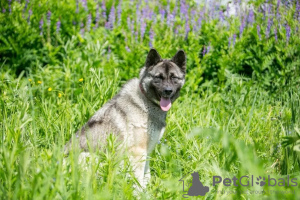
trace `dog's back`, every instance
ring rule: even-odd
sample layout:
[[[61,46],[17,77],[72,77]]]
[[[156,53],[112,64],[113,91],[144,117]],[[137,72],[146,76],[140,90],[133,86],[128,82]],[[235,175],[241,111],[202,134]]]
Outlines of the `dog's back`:
[[[127,82],[116,96],[101,107],[76,134],[76,138],[78,138],[78,143],[80,148],[87,151],[89,148],[93,149],[97,149],[105,146],[107,136],[112,133],[129,148],[140,143],[148,149],[156,144],[151,144],[151,141],[157,141],[156,132],[162,129],[165,125],[166,112],[162,111],[145,97],[142,93],[139,86],[139,79],[135,78]],[[66,146],[66,153],[69,151],[72,145],[72,140]],[[149,135],[147,134],[148,130],[152,130]]]

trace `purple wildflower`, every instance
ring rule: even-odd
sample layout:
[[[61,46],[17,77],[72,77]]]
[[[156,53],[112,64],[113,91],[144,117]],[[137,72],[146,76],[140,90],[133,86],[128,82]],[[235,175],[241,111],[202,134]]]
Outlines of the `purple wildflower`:
[[[134,24],[134,20],[132,20],[130,24],[132,25],[130,27],[132,36],[135,35]]]
[[[162,8],[160,9],[161,21],[164,21],[165,14],[165,10]]]
[[[28,12],[28,18],[27,21],[29,25],[30,23],[30,19],[32,14],[32,10],[30,9]]]
[[[204,44],[203,49],[203,53],[202,51],[203,57],[206,53],[206,48]]]
[[[241,19],[242,22],[240,26],[240,37],[241,39],[245,26],[245,21],[246,17],[243,17],[242,21]]]
[[[248,19],[248,23],[250,23],[252,25],[254,22],[254,13],[253,9],[250,9],[249,12]]]
[[[101,8],[103,12],[102,13],[103,18],[106,23],[107,18],[106,13],[106,9],[105,0],[103,0]]]
[[[274,30],[275,40],[278,41],[277,31],[277,27],[275,27]]]
[[[109,22],[106,21],[104,26],[105,26],[106,29],[109,29],[110,27]]]
[[[6,11],[6,9],[4,7],[2,10],[2,13],[5,13]]]
[[[266,10],[265,6],[260,7],[262,8],[261,11],[263,14],[263,21],[265,19],[266,15]]]
[[[86,12],[88,12],[87,1],[86,0],[82,0],[82,5],[84,8]]]
[[[261,39],[260,30],[260,26],[258,24],[257,26],[257,34],[259,38],[260,41]]]
[[[173,18],[173,13],[170,12],[170,8],[168,8],[169,10],[167,14],[167,25],[170,26],[171,26],[171,23],[173,23],[174,17]]]
[[[209,19],[213,19],[215,8],[215,2],[214,1],[210,1],[209,4],[210,11],[209,15]]]
[[[230,16],[229,10],[230,11],[229,3],[227,3],[226,14],[229,19]]]
[[[48,11],[47,14],[47,23],[49,27],[51,24],[51,13],[52,15],[51,11]]]
[[[90,30],[92,18],[91,14],[89,14],[87,18],[87,30],[89,33]]]
[[[39,23],[40,35],[43,35],[43,26],[44,22],[42,17]]]
[[[125,48],[127,52],[131,52],[130,48],[126,45]]]
[[[146,29],[146,25],[147,25],[145,21],[143,20],[145,19],[142,19],[141,24],[140,31],[141,35],[141,39],[143,39]]]
[[[288,45],[289,42],[291,30],[289,25],[287,23],[286,28],[286,42]]]
[[[136,25],[136,30],[134,32],[136,42],[138,39],[138,35],[137,26],[137,22]],[[132,20],[132,28],[134,31],[134,20]]]
[[[59,19],[56,24],[56,33],[58,34],[60,32],[61,22]]]
[[[149,39],[149,45],[151,49],[153,46],[154,32],[152,28],[152,26],[149,32],[149,37],[150,41]]]
[[[277,6],[276,17],[279,22],[280,19],[280,14],[279,10],[280,6],[280,0],[277,1]]]
[[[157,16],[155,12],[154,12],[152,16],[153,23],[156,24],[157,20]]]
[[[231,44],[231,42],[232,38],[230,36],[228,39],[228,50],[230,48]]]
[[[183,20],[184,18],[184,17],[188,15],[188,12],[187,5],[186,5],[184,0],[182,1],[180,1],[180,16]]]
[[[185,39],[189,38],[188,37],[188,35],[190,31],[189,17],[187,14],[186,18],[185,27]]]
[[[80,12],[79,11],[79,5],[78,0],[76,0],[76,13]]]
[[[153,10],[150,10],[148,14],[148,20],[152,20],[152,19],[154,15],[154,14]],[[149,9],[149,8],[148,7],[148,9]]]
[[[284,10],[286,16],[287,14],[287,10],[289,10],[289,2],[291,2],[287,0],[285,2],[284,0],[285,8]]]
[[[266,38],[269,38],[269,34],[271,29],[273,19],[272,18],[268,18],[268,22],[266,30]]]
[[[115,22],[115,10],[114,5],[112,5],[109,16],[109,20],[108,23],[110,24],[108,24],[110,29],[112,30]]]
[[[179,27],[176,27],[174,31],[174,34],[177,35],[178,33],[178,31]]]
[[[237,1],[233,4],[235,5],[236,14],[238,17],[240,13],[239,10],[240,7]]]
[[[142,11],[141,19],[146,20],[147,18],[148,12],[147,8],[143,8]]]
[[[84,27],[84,23],[82,21],[80,27],[81,28],[80,31],[81,36],[84,37],[85,31]]]
[[[9,7],[9,11],[11,14],[11,0],[8,0]]]
[[[118,20],[118,26],[120,26],[121,22],[122,6],[121,8],[122,1],[120,0],[118,6],[117,12]]]
[[[272,9],[272,4],[267,4],[268,8],[268,14],[270,17]]]
[[[236,40],[237,35],[235,34],[233,34],[232,41],[233,48],[235,46]]]
[[[219,12],[219,19],[222,23],[225,19],[225,18],[223,14],[223,11],[221,9]]]
[[[202,25],[202,20],[201,13],[198,19],[198,29],[201,29]]]
[[[211,49],[210,45],[210,43],[207,47],[207,53],[211,52],[210,51],[210,47]]]
[[[95,22],[94,31],[97,27],[98,28],[100,17],[99,8],[99,4],[97,4],[96,7],[96,15]]]
[[[26,0],[25,4],[24,11],[27,9],[29,2],[29,0]]]

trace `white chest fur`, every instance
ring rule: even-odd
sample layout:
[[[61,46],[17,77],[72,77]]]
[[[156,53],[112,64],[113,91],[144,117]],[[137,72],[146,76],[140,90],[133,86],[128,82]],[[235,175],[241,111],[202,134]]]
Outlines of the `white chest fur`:
[[[165,129],[164,125],[163,127],[152,126],[150,123],[150,126],[148,130],[148,141],[149,139],[148,143],[147,154],[150,154],[153,150],[155,147],[155,146],[159,141],[162,137],[165,130]]]

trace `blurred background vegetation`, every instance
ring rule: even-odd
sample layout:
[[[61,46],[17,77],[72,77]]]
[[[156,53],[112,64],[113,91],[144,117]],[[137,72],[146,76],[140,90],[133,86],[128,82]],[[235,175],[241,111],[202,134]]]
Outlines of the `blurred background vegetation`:
[[[300,144],[299,117],[300,29],[300,1],[275,0],[263,1],[235,1],[224,3],[214,0],[204,2],[169,0],[160,1],[72,0],[41,0],[2,0],[0,4],[0,79],[1,105],[0,196],[4,199],[132,199],[134,179],[128,177],[128,167],[125,161],[123,168],[118,168],[120,161],[112,138],[107,154],[99,153],[102,166],[95,162],[86,171],[77,166],[78,152],[67,158],[71,163],[63,165],[62,147],[65,143],[103,104],[114,96],[125,81],[138,75],[139,69],[143,66],[147,53],[152,46],[164,57],[171,57],[180,48],[187,53],[187,80],[180,97],[169,114],[167,132],[151,157],[152,179],[146,193],[139,198],[177,199],[183,194],[180,178],[190,171],[198,171],[204,185],[210,186],[211,190],[204,198],[211,199],[261,198],[296,199],[300,196],[299,187],[272,187],[264,186],[264,190],[290,191],[295,192],[290,194],[279,193],[260,195],[248,195],[242,192],[246,188],[238,187],[236,195],[217,194],[217,190],[233,188],[212,187],[212,175],[227,177],[250,175],[281,177],[299,177],[299,156]],[[248,190],[263,190],[257,186]]]

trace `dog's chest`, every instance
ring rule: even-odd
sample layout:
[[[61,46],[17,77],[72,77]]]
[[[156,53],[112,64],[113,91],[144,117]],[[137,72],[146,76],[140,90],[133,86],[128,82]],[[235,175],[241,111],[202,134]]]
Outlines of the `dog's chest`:
[[[157,109],[158,110],[153,110],[153,112],[150,111],[149,113],[148,124],[147,132],[148,136],[148,146],[147,150],[149,154],[155,147],[155,146],[159,141],[162,137],[165,130],[166,123],[165,122],[166,118],[166,114],[161,112]]]
[[[150,123],[147,131],[148,137],[148,147],[147,149],[148,153],[151,153],[155,147],[156,143],[157,145],[159,141],[162,137],[165,130],[165,126],[161,125],[158,125],[154,123]]]

